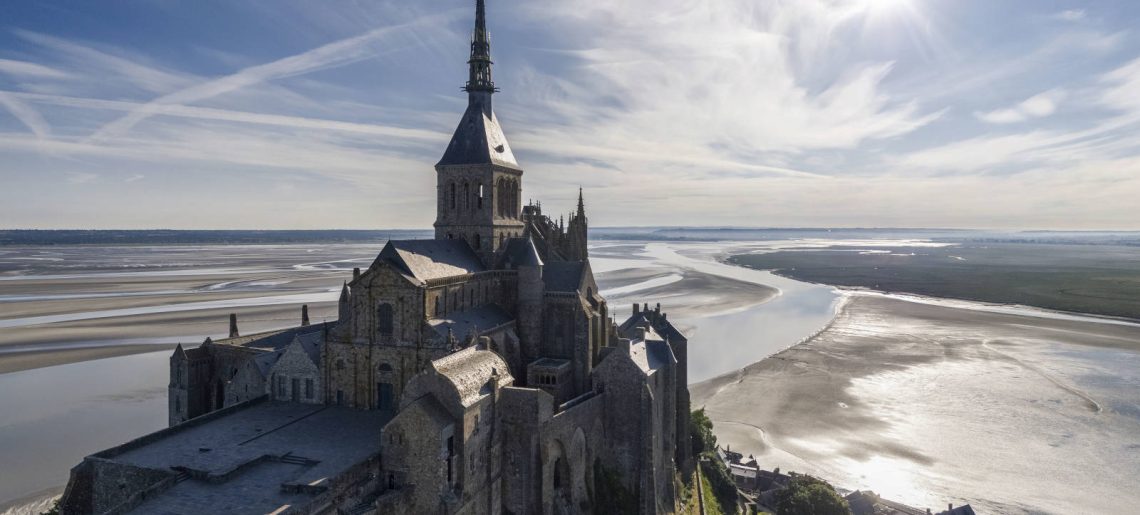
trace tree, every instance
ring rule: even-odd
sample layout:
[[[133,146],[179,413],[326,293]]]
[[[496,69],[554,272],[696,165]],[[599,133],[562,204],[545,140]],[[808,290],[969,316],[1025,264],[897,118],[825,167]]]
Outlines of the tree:
[[[841,498],[830,484],[814,477],[805,475],[800,475],[792,478],[787,488],[777,493],[775,505],[777,515],[850,515],[851,512],[845,500]]]
[[[706,414],[703,408],[691,412],[692,444],[693,456],[699,456],[706,452],[711,453],[715,452],[717,439],[713,433],[713,424]]]

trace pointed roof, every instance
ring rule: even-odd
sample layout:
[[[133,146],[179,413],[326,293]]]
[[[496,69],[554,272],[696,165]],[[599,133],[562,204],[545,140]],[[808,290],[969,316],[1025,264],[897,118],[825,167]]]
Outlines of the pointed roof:
[[[436,166],[480,164],[493,164],[514,169],[521,169],[513,153],[496,116],[489,106],[485,109],[482,101],[473,98],[456,129],[443,157]]]
[[[435,166],[492,164],[521,170],[497,119],[492,109],[492,96],[497,90],[492,79],[492,62],[490,56],[490,38],[486,27],[485,0],[476,0],[476,22],[472,37],[469,65],[469,77],[464,89],[468,92],[469,104],[442,158]]]
[[[494,93],[496,89],[492,77],[492,64],[490,50],[490,37],[486,27],[485,0],[477,0],[476,7],[475,27],[472,35],[471,46],[471,53],[469,61],[469,78],[464,88],[466,92],[479,92]]]

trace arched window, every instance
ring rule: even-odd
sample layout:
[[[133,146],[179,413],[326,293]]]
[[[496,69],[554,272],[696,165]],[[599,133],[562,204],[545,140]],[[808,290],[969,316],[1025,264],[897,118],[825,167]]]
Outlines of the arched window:
[[[485,196],[484,187],[481,183],[478,187],[477,198],[477,209],[483,209],[484,194]]]
[[[391,336],[394,331],[394,315],[392,305],[387,303],[381,303],[377,309],[377,329],[381,336]]]
[[[464,182],[463,187],[463,199],[462,206],[464,210],[470,210],[470,185],[466,182]]]
[[[473,245],[476,250],[479,250],[481,247],[481,239],[480,235],[477,233],[473,235],[473,241],[474,245]]]
[[[496,214],[501,217],[505,215],[506,211],[506,201],[505,180],[501,178],[497,181],[495,194],[496,204]]]
[[[456,208],[456,194],[457,196],[456,188],[456,184],[451,182],[450,187],[450,209],[455,210]]]

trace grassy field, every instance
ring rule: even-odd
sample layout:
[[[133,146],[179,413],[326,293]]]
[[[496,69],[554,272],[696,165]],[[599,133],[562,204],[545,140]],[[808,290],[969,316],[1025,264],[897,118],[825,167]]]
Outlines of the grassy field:
[[[1097,245],[981,244],[964,244],[937,248],[875,248],[853,249],[848,247],[806,251],[790,251],[733,256],[729,262],[758,269],[766,269],[797,280],[842,286],[1007,304],[1020,304],[1056,310],[1140,319],[1140,249],[1132,247]]]

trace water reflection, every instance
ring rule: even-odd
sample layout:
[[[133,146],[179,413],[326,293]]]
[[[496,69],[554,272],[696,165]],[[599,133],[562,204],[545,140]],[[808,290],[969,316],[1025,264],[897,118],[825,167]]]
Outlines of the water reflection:
[[[169,351],[113,358],[10,373],[0,375],[0,442],[0,471],[4,472],[0,487],[0,503],[26,496],[53,486],[61,486],[67,481],[69,470],[86,455],[162,428],[166,425],[167,408],[166,391]]]

